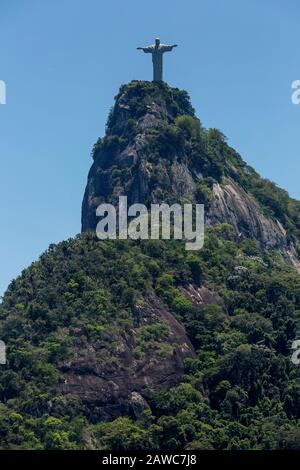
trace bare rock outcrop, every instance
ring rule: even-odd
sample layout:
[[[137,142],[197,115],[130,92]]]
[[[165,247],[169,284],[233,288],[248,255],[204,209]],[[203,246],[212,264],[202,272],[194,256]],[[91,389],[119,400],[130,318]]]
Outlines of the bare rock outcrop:
[[[206,307],[206,306],[211,304],[218,305],[226,312],[226,306],[224,301],[217,292],[215,292],[204,286],[196,287],[191,284],[180,288],[185,297],[189,300],[196,306],[202,308]]]
[[[151,412],[151,409],[149,405],[145,399],[139,393],[135,391],[131,393],[130,399],[130,403],[131,405],[136,419],[140,419],[142,418],[145,411],[150,410]]]
[[[77,333],[76,343],[74,348],[75,356],[71,359],[60,364],[60,369],[63,375],[63,381],[59,387],[59,392],[69,397],[79,397],[86,407],[86,412],[91,420],[103,419],[116,417],[130,409],[130,403],[133,393],[142,395],[146,401],[151,390],[168,389],[180,381],[184,371],[184,359],[188,357],[195,357],[195,352],[182,324],[161,304],[157,297],[153,297],[136,306],[139,321],[137,327],[126,333],[120,334],[116,341],[112,342],[110,350],[104,349],[97,349],[89,344],[84,336]],[[162,334],[152,341],[148,341],[145,350],[140,341],[141,329],[150,325],[162,329]]]
[[[246,237],[255,240],[261,249],[266,250],[276,250],[280,252],[286,260],[296,268],[300,273],[300,263],[293,245],[288,243],[285,229],[280,222],[264,215],[260,207],[253,197],[247,193],[244,189],[232,180],[230,178],[228,183],[223,186],[217,183],[213,185],[213,198],[207,218],[206,222],[208,226],[226,222],[234,228],[239,237]]]

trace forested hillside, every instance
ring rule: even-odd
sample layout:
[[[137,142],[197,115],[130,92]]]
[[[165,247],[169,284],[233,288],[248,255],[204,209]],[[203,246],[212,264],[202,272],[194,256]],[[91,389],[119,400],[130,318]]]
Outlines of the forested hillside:
[[[0,338],[7,344],[7,365],[0,365],[0,449],[300,449],[300,368],[291,362],[291,343],[300,337],[300,292],[299,259],[300,204],[273,183],[260,177],[228,144],[222,133],[216,129],[205,129],[196,117],[186,92],[150,82],[133,82],[121,88],[108,120],[106,135],[95,144],[82,213],[83,233],[73,239],[53,245],[9,286],[0,306]],[[206,214],[205,244],[202,250],[190,252],[185,250],[184,240],[98,240],[95,233],[96,220],[95,209],[102,201],[116,203],[120,194],[128,195],[129,202],[181,202],[204,203]]]

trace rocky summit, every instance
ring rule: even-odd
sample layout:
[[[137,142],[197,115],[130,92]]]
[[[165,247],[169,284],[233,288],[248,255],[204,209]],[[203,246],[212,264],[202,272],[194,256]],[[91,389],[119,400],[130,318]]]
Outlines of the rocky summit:
[[[224,135],[218,129],[205,129],[196,116],[187,93],[162,83],[134,81],[121,87],[107,121],[105,136],[98,139],[92,151],[93,163],[89,174],[82,207],[82,233],[74,238],[49,247],[47,251],[10,284],[0,305],[0,339],[6,343],[7,363],[0,368],[0,449],[111,449],[116,450],[145,449],[297,449],[300,442],[300,406],[299,367],[291,360],[293,342],[300,336],[300,204],[272,182],[259,176],[228,143]],[[102,203],[118,204],[118,197],[128,196],[128,203],[143,203],[148,207],[153,203],[197,203],[205,205],[205,241],[202,250],[188,252],[183,240],[98,240],[95,231],[97,223],[96,208]]]
[[[269,181],[264,180],[250,167],[245,163],[237,152],[227,145],[224,135],[216,129],[204,130],[196,116],[187,93],[170,87],[164,83],[142,82],[134,81],[129,84],[122,86],[108,120],[105,137],[98,140],[93,149],[94,162],[89,173],[82,208],[82,231],[95,230],[97,222],[96,209],[99,204],[107,202],[117,205],[118,195],[127,195],[129,204],[140,203],[148,205],[152,203],[204,203],[206,211],[206,223],[207,227],[226,222],[231,225],[239,239],[252,238],[261,250],[277,250],[284,258],[300,272],[299,249],[299,203],[288,198],[287,194]],[[297,237],[292,236],[292,226],[297,230]]]

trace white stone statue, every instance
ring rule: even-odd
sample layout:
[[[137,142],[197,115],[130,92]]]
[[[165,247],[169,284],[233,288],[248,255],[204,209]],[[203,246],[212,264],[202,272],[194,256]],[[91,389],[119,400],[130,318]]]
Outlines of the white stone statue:
[[[155,38],[155,44],[145,47],[138,47],[137,50],[142,50],[146,53],[152,53],[153,71],[153,81],[163,81],[163,53],[171,51],[175,47],[177,47],[177,44],[173,45],[169,45],[161,44],[159,38]]]

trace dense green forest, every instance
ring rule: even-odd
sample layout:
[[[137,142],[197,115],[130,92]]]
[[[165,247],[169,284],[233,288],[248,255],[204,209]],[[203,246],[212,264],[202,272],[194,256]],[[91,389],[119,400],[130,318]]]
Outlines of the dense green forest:
[[[250,449],[299,448],[300,397],[299,370],[291,361],[291,343],[299,334],[300,306],[300,280],[298,275],[272,255],[257,256],[252,241],[246,240],[240,247],[235,243],[229,226],[223,225],[208,232],[204,250],[191,254],[185,251],[181,241],[101,242],[88,235],[53,246],[19,278],[10,285],[1,308],[1,338],[8,344],[8,368],[1,369],[0,382],[1,416],[0,429],[2,449],[32,448],[37,449],[77,449],[93,447],[100,449],[158,448],[221,449]],[[137,421],[131,416],[122,416],[110,422],[90,422],[80,400],[69,400],[57,394],[56,387],[61,378],[57,365],[60,360],[73,354],[74,329],[83,324],[87,340],[97,348],[107,348],[118,331],[133,328],[137,313],[135,305],[153,291],[158,295],[176,317],[182,321],[197,352],[196,358],[186,360],[186,370],[183,382],[167,391],[153,392],[148,409]],[[202,309],[197,308],[181,294],[180,287],[188,283],[197,286],[204,283],[218,292],[226,302],[226,312],[215,304]],[[141,354],[156,338],[148,332],[141,346]]]

